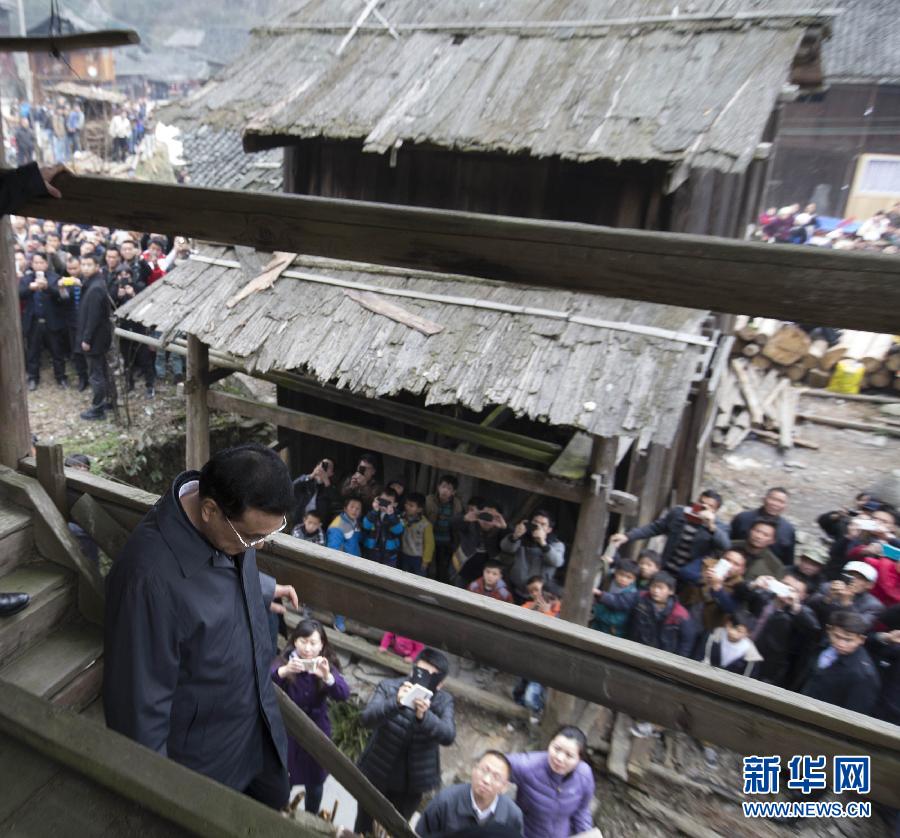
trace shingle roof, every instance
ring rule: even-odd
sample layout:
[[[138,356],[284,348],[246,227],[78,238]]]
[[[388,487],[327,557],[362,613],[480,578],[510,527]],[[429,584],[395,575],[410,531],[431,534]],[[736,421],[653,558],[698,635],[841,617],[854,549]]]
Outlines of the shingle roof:
[[[752,158],[807,26],[826,19],[792,12],[787,16],[775,14],[773,3],[723,0],[681,5],[678,17],[671,16],[676,3],[597,0],[564,3],[529,0],[449,0],[425,4],[415,0],[383,0],[377,10],[400,31],[396,39],[374,17],[359,30],[339,56],[338,49],[361,10],[357,0],[308,0],[273,26],[256,30],[246,51],[210,84],[170,111],[170,119],[200,120],[233,127],[246,125],[245,140],[269,136],[362,139],[367,151],[383,152],[399,142],[428,143],[452,149],[487,150],[574,159],[654,160],[740,172]],[[696,20],[687,13],[745,14],[737,19]],[[639,14],[642,23],[589,23]]]
[[[823,50],[823,66],[826,78],[829,82],[865,82],[900,83],[900,2],[896,0],[841,0],[839,5],[842,12],[834,21],[832,38],[825,43]]]
[[[479,412],[489,405],[505,405],[534,420],[608,436],[628,436],[669,445],[673,441],[694,374],[705,347],[696,345],[705,311],[434,274],[299,257],[291,269],[301,276],[282,276],[270,290],[257,292],[229,308],[225,303],[252,279],[269,257],[260,253],[252,270],[241,269],[249,257],[242,253],[238,262],[232,249],[208,247],[198,257],[181,265],[118,311],[118,315],[171,334],[177,331],[197,335],[213,349],[239,356],[252,371],[299,370],[368,398],[405,393],[423,397],[427,405],[460,404]],[[392,291],[382,298],[444,328],[430,336],[368,309],[349,295],[368,288]],[[647,328],[664,329],[664,335],[645,333]]]
[[[219,129],[204,125],[182,127],[181,138],[183,149],[182,153],[191,182],[197,186],[278,193],[283,192],[283,150],[279,148],[255,153],[244,153],[239,132],[227,129]]]

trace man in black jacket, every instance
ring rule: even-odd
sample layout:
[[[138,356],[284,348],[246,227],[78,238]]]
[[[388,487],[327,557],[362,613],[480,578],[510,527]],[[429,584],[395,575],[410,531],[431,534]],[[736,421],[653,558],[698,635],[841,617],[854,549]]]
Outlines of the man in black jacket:
[[[35,390],[39,384],[41,359],[44,347],[49,350],[56,380],[60,388],[68,385],[65,368],[66,322],[65,313],[59,303],[58,276],[50,271],[46,253],[38,250],[32,256],[32,267],[25,272],[19,283],[19,298],[24,302],[22,325],[26,346],[26,364],[29,390]]]
[[[417,808],[424,793],[438,787],[441,781],[439,745],[450,746],[455,740],[454,706],[452,697],[441,688],[449,669],[449,663],[445,655],[433,649],[425,649],[415,662],[411,677],[387,679],[381,682],[361,715],[362,724],[375,729],[359,761],[359,769],[379,789],[407,820]],[[404,700],[414,685],[423,685],[433,693],[430,699],[419,698],[411,706],[404,706]],[[354,829],[357,834],[367,834],[372,829],[372,818],[360,809]]]
[[[81,256],[81,267],[83,288],[79,308],[79,321],[78,338],[81,348],[87,359],[89,379],[92,391],[92,407],[79,415],[86,420],[100,420],[104,418],[106,409],[110,401],[112,383],[106,355],[112,344],[111,306],[105,281],[99,270],[98,259],[94,253]]]
[[[286,596],[298,607],[296,591],[257,571],[255,550],[284,526],[293,499],[288,469],[276,454],[262,445],[250,444],[218,452],[200,470],[182,473],[135,529],[108,574],[105,621],[103,702],[108,726],[167,757],[278,810],[288,802],[289,782],[286,767],[287,739],[269,673],[272,654],[266,607],[273,612],[284,612],[277,600]]]
[[[776,529],[774,542],[769,548],[781,561],[784,565],[792,565],[794,560],[796,537],[795,528],[783,515],[788,503],[788,491],[781,487],[771,487],[766,493],[759,508],[742,511],[732,519],[730,527],[730,537],[733,542],[746,540],[751,528],[759,519],[772,520]]]
[[[810,675],[802,689],[805,695],[854,711],[869,715],[875,710],[881,686],[880,678],[870,657],[864,647],[868,627],[866,619],[860,614],[849,611],[839,611],[832,614],[827,629],[830,645],[818,657]]]

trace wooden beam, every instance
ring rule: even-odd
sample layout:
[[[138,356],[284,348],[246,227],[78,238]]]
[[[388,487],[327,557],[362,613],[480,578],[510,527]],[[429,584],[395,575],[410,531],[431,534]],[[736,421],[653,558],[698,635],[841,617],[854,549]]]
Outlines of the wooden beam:
[[[815,414],[797,413],[795,418],[799,420],[838,428],[856,430],[891,436],[900,437],[900,428],[896,428],[886,425],[874,423],[853,421]]]
[[[128,800],[155,814],[174,827],[177,833],[216,838],[233,838],[264,835],[273,838],[321,838],[334,835],[333,828],[316,818],[300,813],[290,820],[251,798],[214,781],[77,714],[63,710],[7,682],[0,681],[0,732],[35,752],[108,790],[118,798]]]
[[[900,309],[900,261],[863,253],[827,250],[808,246],[775,245],[702,236],[607,228],[576,223],[526,219],[305,196],[267,195],[61,173],[55,183],[63,193],[62,200],[34,199],[21,208],[22,214],[68,219],[126,229],[155,229],[163,225],[198,239],[410,268],[448,272],[509,282],[681,306],[686,302],[682,277],[691,276],[691,298],[718,312],[740,314],[751,311],[761,316],[891,334],[896,325],[894,312]],[[866,304],[869,299],[879,299],[877,308]]]
[[[550,477],[539,471],[507,464],[480,456],[458,453],[425,443],[401,439],[384,432],[372,430],[274,405],[267,405],[217,391],[208,391],[208,405],[213,408],[238,414],[329,440],[355,446],[450,471],[466,474],[501,485],[509,486],[569,501],[580,502],[585,494],[584,487],[575,485]]]
[[[294,584],[308,602],[420,640],[584,698],[743,753],[800,754],[871,754],[873,798],[895,807],[900,806],[900,789],[894,781],[900,773],[900,729],[893,725],[685,659],[426,579],[278,534],[258,557],[260,566],[285,583]],[[137,507],[147,512],[157,497],[90,474],[70,470],[69,483],[93,481],[92,494],[107,506],[131,514]]]
[[[64,457],[62,444],[54,444],[38,443],[35,447],[36,451],[37,473],[37,479],[57,508],[64,517],[68,516],[69,509],[64,468]]]
[[[320,765],[324,768],[356,799],[359,806],[384,827],[390,835],[407,838],[415,838],[416,834],[405,819],[376,787],[368,780],[351,760],[345,756],[331,740],[286,694],[281,688],[272,684],[288,734]]]
[[[889,396],[858,394],[847,394],[834,392],[822,389],[813,389],[803,388],[798,391],[800,396],[832,399],[836,399],[870,403],[875,404],[896,404],[900,403],[900,395],[896,396]]]
[[[88,494],[83,494],[71,507],[71,516],[74,521],[85,530],[103,551],[112,559],[116,559],[123,548],[130,534],[128,530],[120,524],[93,498]]]
[[[208,347],[193,335],[188,335],[187,376],[184,389],[186,398],[186,469],[191,470],[199,470],[208,461],[210,453],[209,408],[207,401],[209,373],[209,360]]]
[[[81,50],[109,48],[139,44],[140,37],[137,31],[112,29],[46,37],[0,37],[0,52],[30,52],[63,53]]]

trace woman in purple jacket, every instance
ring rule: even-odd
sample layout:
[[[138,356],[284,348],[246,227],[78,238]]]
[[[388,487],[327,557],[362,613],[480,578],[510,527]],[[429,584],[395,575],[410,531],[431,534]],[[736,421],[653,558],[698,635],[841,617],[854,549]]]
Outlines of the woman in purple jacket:
[[[591,768],[583,759],[586,748],[586,735],[576,726],[564,726],[555,734],[546,751],[514,754],[508,756],[512,771],[510,780],[517,785],[516,802],[524,816],[524,838],[566,838],[592,829],[591,802],[594,796],[595,784]]]
[[[327,700],[346,701],[351,691],[339,670],[339,664],[328,642],[324,628],[319,621],[308,619],[300,622],[292,632],[285,650],[272,666],[271,677],[326,735],[331,736],[331,726],[327,710]],[[327,772],[289,736],[288,738],[288,767],[291,785],[303,785],[305,789],[305,810],[318,815]]]

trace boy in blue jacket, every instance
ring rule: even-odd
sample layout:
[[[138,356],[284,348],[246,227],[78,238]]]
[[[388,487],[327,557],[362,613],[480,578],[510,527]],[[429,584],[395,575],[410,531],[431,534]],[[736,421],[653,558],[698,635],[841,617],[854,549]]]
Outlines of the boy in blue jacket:
[[[620,637],[625,637],[629,616],[639,597],[639,592],[636,585],[639,574],[639,568],[635,562],[625,559],[617,562],[613,572],[613,579],[607,591],[595,589],[594,594],[593,618],[590,624],[591,628]]]
[[[344,507],[342,513],[331,522],[326,535],[326,547],[355,556],[361,556],[361,534],[359,524],[359,520],[362,510],[362,503],[358,498],[350,496],[344,499]]]
[[[397,495],[395,490],[386,487],[373,500],[372,508],[361,520],[362,536],[362,554],[364,558],[393,567],[397,566],[398,556],[405,527],[397,511]]]

